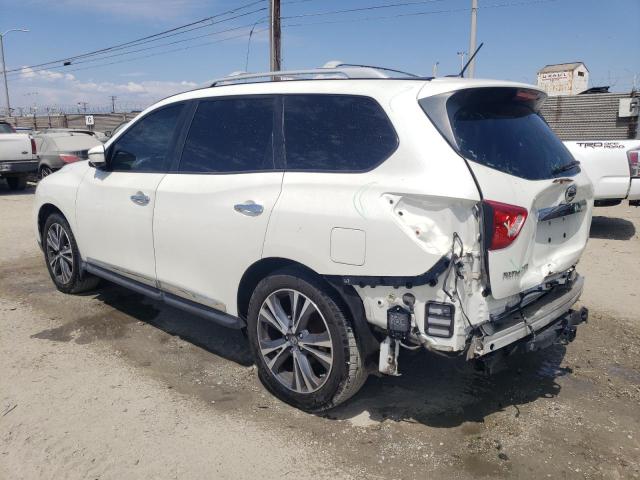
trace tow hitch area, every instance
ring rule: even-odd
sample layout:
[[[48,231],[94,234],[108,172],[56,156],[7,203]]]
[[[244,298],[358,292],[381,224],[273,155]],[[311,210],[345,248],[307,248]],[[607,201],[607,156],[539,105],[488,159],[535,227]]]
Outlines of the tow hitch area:
[[[506,358],[518,352],[532,352],[541,350],[557,343],[565,345],[573,341],[576,336],[577,326],[588,321],[588,309],[584,307],[578,310],[570,310],[563,316],[543,329],[532,334],[522,339],[515,343],[495,352],[480,358],[474,361],[476,368],[481,371],[489,375],[494,374],[506,368]]]

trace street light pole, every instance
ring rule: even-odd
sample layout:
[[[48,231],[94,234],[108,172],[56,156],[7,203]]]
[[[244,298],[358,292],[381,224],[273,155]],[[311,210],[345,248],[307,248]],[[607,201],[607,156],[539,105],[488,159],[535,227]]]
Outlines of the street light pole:
[[[11,110],[9,96],[7,74],[6,69],[7,69],[5,61],[4,52],[3,40],[5,35],[11,32],[17,31],[18,32],[27,32],[30,30],[24,29],[11,29],[0,34],[0,59],[2,63],[2,70],[4,82],[5,97],[7,108],[7,115],[11,118]]]

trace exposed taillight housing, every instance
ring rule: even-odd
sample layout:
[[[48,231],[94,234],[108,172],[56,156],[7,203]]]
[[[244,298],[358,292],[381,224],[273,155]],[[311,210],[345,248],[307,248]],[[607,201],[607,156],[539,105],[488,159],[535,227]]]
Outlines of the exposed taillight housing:
[[[450,304],[435,302],[427,302],[425,312],[425,333],[430,336],[445,338],[450,338],[453,336],[455,315],[455,309],[454,305]]]
[[[627,153],[630,172],[631,177],[640,177],[640,165],[639,160],[640,148],[635,150],[629,150]]]
[[[484,217],[486,222],[485,231],[490,238],[486,240],[487,250],[499,250],[507,247],[515,241],[527,219],[528,212],[525,208],[500,202],[489,200],[484,200],[483,202],[485,213]]]
[[[34,139],[32,138],[30,139],[31,147],[31,151],[32,155],[36,155],[37,153],[36,143]]]
[[[80,159],[78,156],[70,154],[59,154],[59,158],[65,163],[71,163],[79,161]]]

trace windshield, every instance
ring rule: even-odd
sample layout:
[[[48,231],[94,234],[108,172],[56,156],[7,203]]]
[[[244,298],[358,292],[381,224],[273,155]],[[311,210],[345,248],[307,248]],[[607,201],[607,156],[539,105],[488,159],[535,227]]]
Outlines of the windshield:
[[[486,88],[456,92],[446,100],[446,120],[449,128],[439,128],[445,135],[449,132],[449,142],[467,159],[508,174],[531,180],[546,179],[561,175],[572,175],[579,171],[577,164],[570,153],[535,110],[540,100],[538,92],[511,88]]]

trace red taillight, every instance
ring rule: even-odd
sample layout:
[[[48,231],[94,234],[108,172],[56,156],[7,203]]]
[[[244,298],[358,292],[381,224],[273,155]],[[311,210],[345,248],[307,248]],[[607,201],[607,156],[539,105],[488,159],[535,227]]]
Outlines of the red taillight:
[[[526,220],[528,213],[526,209],[521,207],[490,200],[484,200],[484,204],[486,205],[488,214],[485,218],[491,223],[490,227],[491,241],[488,247],[489,250],[498,250],[509,246],[518,236]]]
[[[59,158],[65,163],[72,163],[80,160],[79,156],[68,154],[59,154]]]
[[[631,178],[632,177],[640,177],[640,169],[639,156],[640,150],[631,150],[627,152]]]
[[[35,140],[32,138],[30,139],[31,145],[31,151],[32,155],[36,155],[37,152]]]

